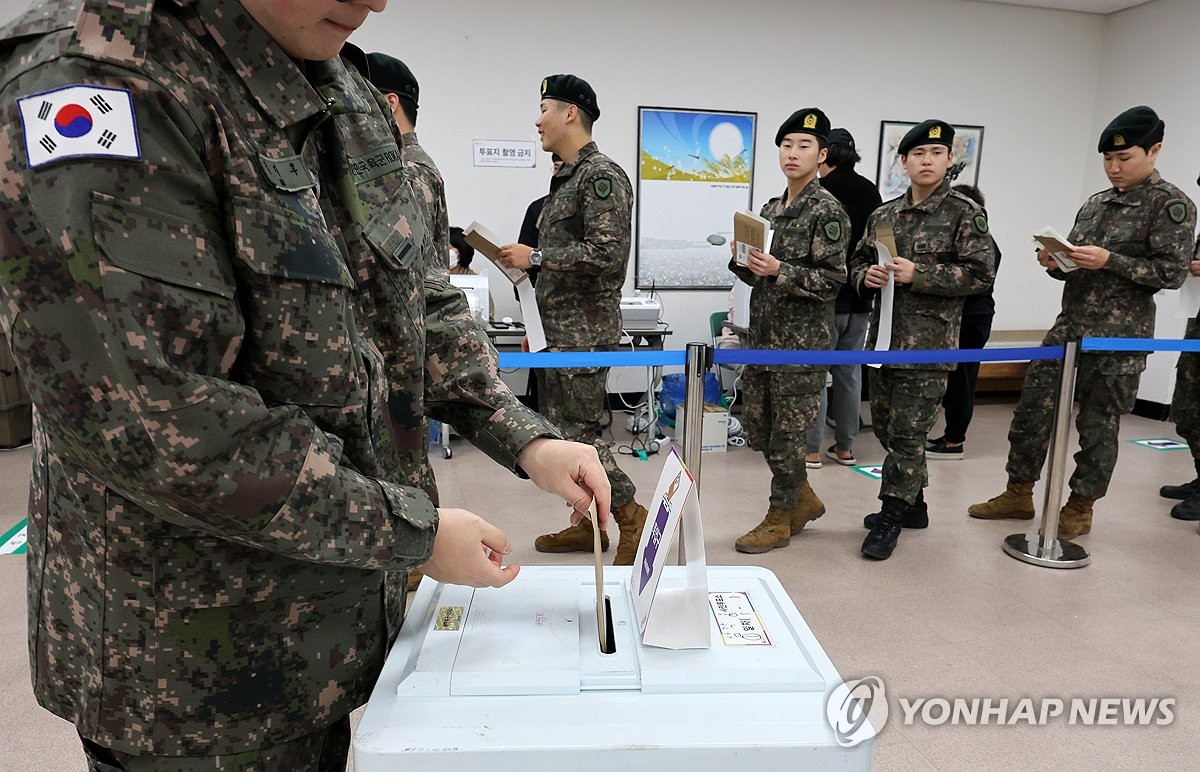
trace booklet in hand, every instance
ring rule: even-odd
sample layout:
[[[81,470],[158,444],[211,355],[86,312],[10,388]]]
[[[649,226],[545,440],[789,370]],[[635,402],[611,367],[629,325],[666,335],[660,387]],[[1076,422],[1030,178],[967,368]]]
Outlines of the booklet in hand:
[[[500,243],[493,233],[478,222],[472,222],[464,232],[464,240],[490,260],[515,286],[529,278],[527,272],[523,270],[506,266],[500,263],[498,259],[500,248]]]
[[[735,263],[744,267],[749,264],[749,251],[753,248],[765,252],[768,247],[768,239],[770,228],[770,224],[768,220],[748,211],[739,211],[734,214]]]
[[[1077,248],[1051,227],[1047,226],[1033,235],[1034,241],[1047,251],[1054,260],[1060,270],[1068,272],[1078,269],[1078,265],[1068,256],[1069,252],[1073,251]]]

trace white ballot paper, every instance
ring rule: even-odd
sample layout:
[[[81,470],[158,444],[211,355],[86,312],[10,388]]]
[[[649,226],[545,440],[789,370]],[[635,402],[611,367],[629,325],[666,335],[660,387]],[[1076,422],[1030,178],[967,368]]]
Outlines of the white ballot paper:
[[[877,339],[874,351],[889,351],[892,334],[892,328],[894,307],[895,281],[894,273],[889,272],[887,282],[881,290],[880,299],[880,309]],[[893,257],[887,246],[879,241],[875,241],[878,259],[878,264],[882,266],[890,266],[893,261]],[[882,367],[879,363],[868,364],[873,368]]]
[[[516,288],[530,352],[540,352],[548,347],[533,286],[526,271],[505,266],[498,261],[499,241],[486,227],[477,222],[473,222],[464,232],[464,239],[474,248],[484,254]]]
[[[1061,271],[1070,272],[1078,269],[1078,265],[1068,256],[1068,252],[1074,250],[1075,246],[1070,243],[1053,228],[1048,226],[1033,235],[1034,241],[1049,253]]]
[[[634,608],[644,644],[667,649],[686,649],[710,647],[710,617],[703,529],[699,504],[693,478],[682,461],[676,447],[672,447],[666,458],[637,551],[630,580]],[[660,587],[659,583],[669,550],[671,538],[680,527],[686,566],[686,582],[684,586]]]
[[[1189,276],[1177,294],[1177,301],[1176,318],[1194,319],[1200,311],[1200,277]]]

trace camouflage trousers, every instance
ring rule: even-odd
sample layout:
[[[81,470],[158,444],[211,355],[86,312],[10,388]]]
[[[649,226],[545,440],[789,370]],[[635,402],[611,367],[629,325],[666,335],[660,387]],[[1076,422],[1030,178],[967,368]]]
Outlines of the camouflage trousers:
[[[87,739],[82,739],[90,772],[342,772],[346,769],[351,736],[349,715],[326,728],[275,746],[240,753],[205,757],[184,757],[138,756],[100,746]],[[211,731],[220,732],[220,728],[214,727]]]
[[[879,498],[890,497],[900,499],[911,505],[915,503],[922,490],[928,483],[928,475],[925,448],[928,434],[935,424],[947,384],[948,372],[883,367],[871,370],[869,383],[870,405],[874,433],[887,453],[883,466]]]
[[[1070,490],[1086,498],[1097,499],[1105,495],[1116,463],[1119,445],[1118,436],[1120,417],[1132,411],[1136,398],[1144,355],[1082,354],[1078,361],[1075,396],[1080,410],[1076,418],[1080,449],[1074,456],[1076,467],[1069,481]],[[1039,360],[1030,363],[1019,402],[1015,410],[1008,436],[1010,448],[1006,470],[1011,480],[1037,481],[1040,477],[1053,431],[1055,403],[1059,389],[1061,366],[1057,360]]]
[[[594,445],[608,477],[612,491],[612,505],[615,509],[634,499],[637,490],[631,480],[617,465],[608,445],[601,437],[607,386],[608,368],[571,368],[567,369],[535,369],[538,384],[540,413],[563,433],[565,439]]]
[[[762,452],[772,474],[769,506],[790,509],[795,506],[797,490],[807,481],[807,471],[804,458],[807,432],[816,422],[821,390],[825,381],[825,373],[790,372],[747,366],[743,374],[744,404],[741,418],[750,448]]]
[[[1171,418],[1175,423],[1180,436],[1187,442],[1194,458],[1200,461],[1200,353],[1181,353],[1178,360],[1176,371],[1177,378],[1170,411]],[[1193,340],[1200,339],[1200,322],[1195,318],[1188,322],[1185,338]]]

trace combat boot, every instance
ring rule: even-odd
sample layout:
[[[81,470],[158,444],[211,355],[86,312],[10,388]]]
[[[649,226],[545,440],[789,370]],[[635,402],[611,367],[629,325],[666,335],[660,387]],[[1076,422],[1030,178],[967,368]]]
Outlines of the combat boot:
[[[891,556],[897,544],[902,528],[902,521],[908,506],[903,500],[892,497],[884,497],[881,510],[876,517],[875,524],[863,542],[861,552],[864,556],[878,560],[886,560]]]
[[[907,507],[902,518],[902,529],[925,529],[929,526],[928,511],[928,506],[924,499],[922,491],[913,505]],[[869,530],[874,528],[880,514],[876,513],[865,516],[863,522],[863,527]]]
[[[1060,540],[1067,540],[1090,532],[1093,514],[1093,506],[1096,499],[1083,497],[1071,491],[1067,502],[1060,511],[1057,535]]]
[[[786,510],[778,507],[770,506],[764,520],[750,531],[735,541],[735,549],[740,552],[754,554],[764,553],[776,548],[784,547],[789,544],[792,531],[790,510]]]
[[[1179,520],[1190,521],[1200,521],[1200,493],[1197,494],[1175,505],[1170,511],[1171,517]]]
[[[1035,512],[1032,494],[1035,483],[1010,479],[1004,492],[986,502],[972,505],[968,509],[968,513],[971,517],[981,519],[1011,519],[1028,520],[1034,518]]]
[[[822,501],[811,487],[810,483],[806,481],[798,490],[796,496],[796,505],[789,511],[790,529],[790,535],[795,535],[804,528],[806,524],[821,517],[826,512],[826,508]]]
[[[576,525],[570,526],[556,533],[539,536],[535,541],[535,549],[540,552],[551,553],[561,553],[578,551],[585,552],[593,552],[593,540],[592,523],[590,519],[584,518]],[[601,532],[601,546],[603,552],[609,548],[609,539],[606,532]]]
[[[1160,496],[1165,498],[1182,500],[1186,500],[1194,496],[1200,495],[1200,459],[1195,459],[1194,463],[1197,473],[1197,478],[1189,482],[1179,485],[1168,485],[1160,487]]]
[[[618,525],[619,531],[619,541],[612,565],[632,565],[634,560],[648,513],[647,509],[631,499],[627,504],[613,511],[613,516]]]

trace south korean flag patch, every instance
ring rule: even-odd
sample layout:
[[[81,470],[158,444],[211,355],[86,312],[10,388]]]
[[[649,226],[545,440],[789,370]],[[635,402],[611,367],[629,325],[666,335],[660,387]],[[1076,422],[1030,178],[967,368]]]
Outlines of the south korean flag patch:
[[[128,90],[86,85],[74,85],[19,98],[17,102],[22,122],[28,167],[35,168],[70,158],[107,157],[136,159],[142,157],[131,95]]]

